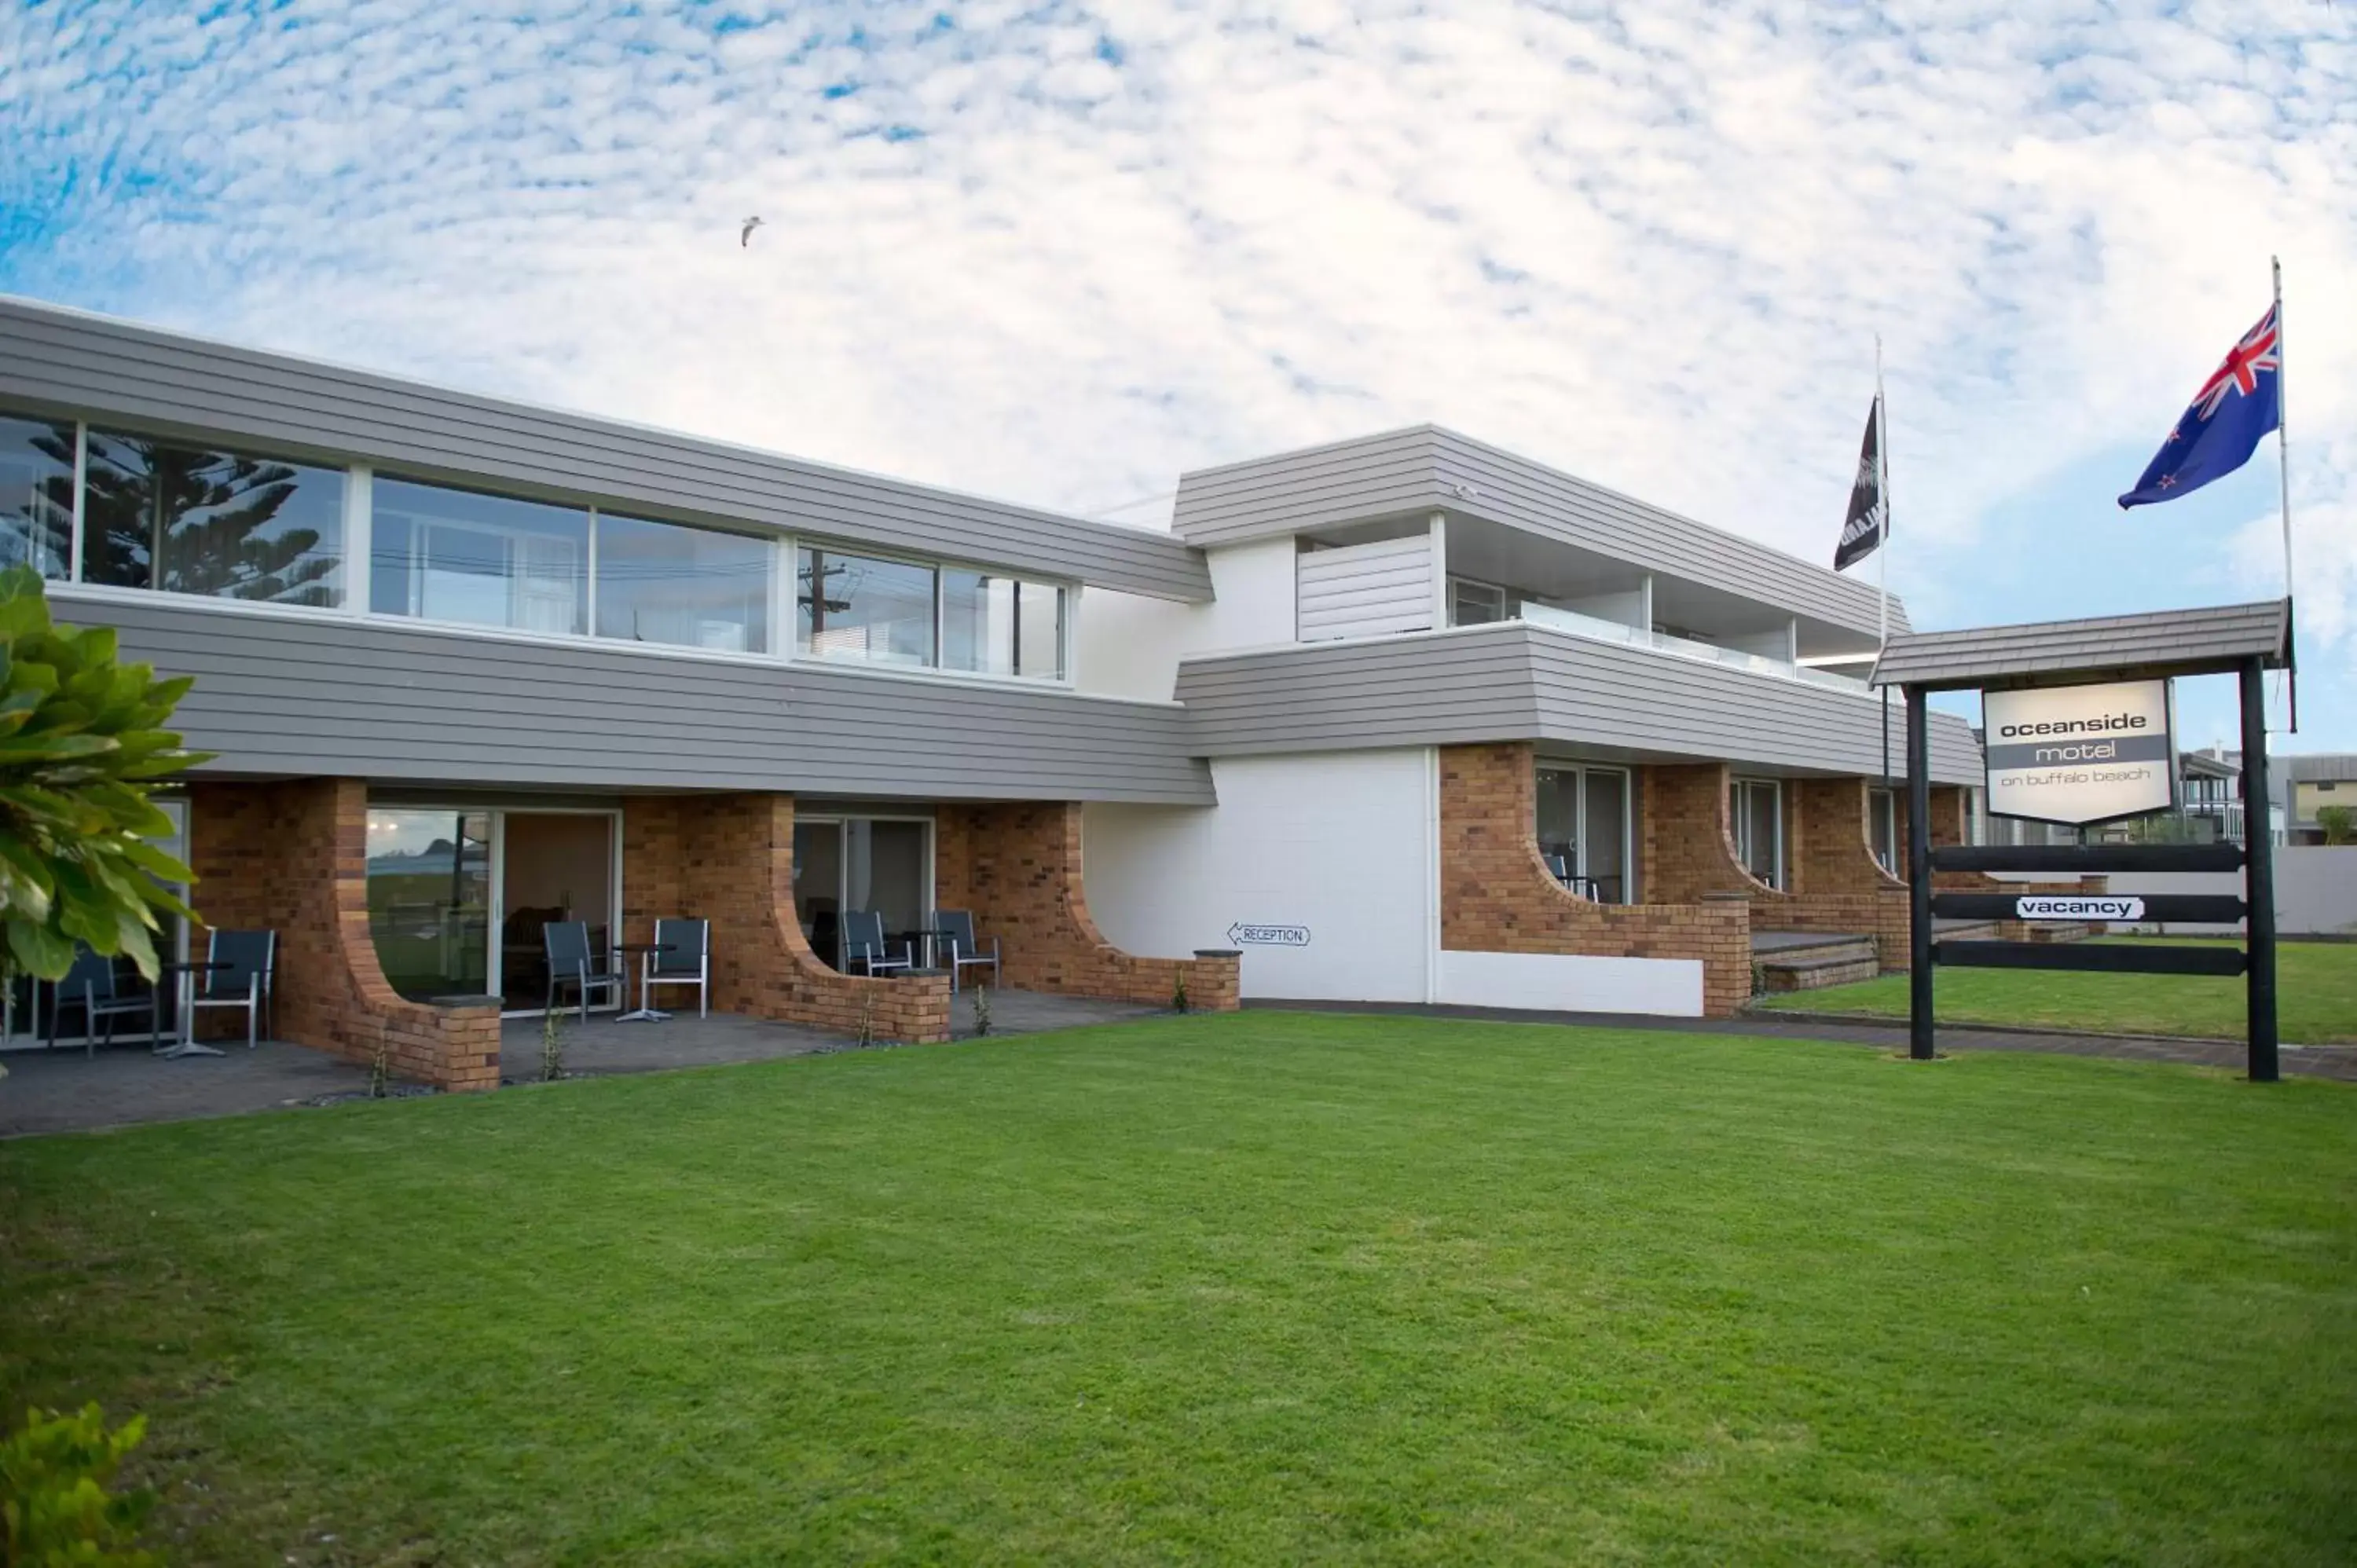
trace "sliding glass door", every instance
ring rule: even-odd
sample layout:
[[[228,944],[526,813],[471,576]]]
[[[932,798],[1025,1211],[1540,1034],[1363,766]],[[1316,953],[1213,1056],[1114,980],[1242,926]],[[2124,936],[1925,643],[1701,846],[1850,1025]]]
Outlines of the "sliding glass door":
[[[1771,888],[1782,888],[1782,822],[1781,782],[1775,779],[1740,779],[1730,782],[1730,822],[1739,861],[1755,878]]]
[[[1630,876],[1631,824],[1630,779],[1625,768],[1553,763],[1537,770],[1536,835],[1543,856],[1555,877],[1582,896],[1604,903],[1629,903],[1633,892]]]
[[[367,896],[371,937],[381,967],[397,993],[414,1001],[451,995],[497,994],[509,1012],[535,1012],[544,1007],[548,993],[545,929],[549,923],[577,921],[588,927],[590,950],[603,961],[618,935],[619,813],[602,810],[554,811],[377,805],[368,811]]]
[[[797,919],[815,955],[836,969],[844,968],[843,918],[846,912],[876,912],[889,940],[919,931],[930,924],[932,912],[931,822],[919,818],[798,818],[794,837],[794,893]]]

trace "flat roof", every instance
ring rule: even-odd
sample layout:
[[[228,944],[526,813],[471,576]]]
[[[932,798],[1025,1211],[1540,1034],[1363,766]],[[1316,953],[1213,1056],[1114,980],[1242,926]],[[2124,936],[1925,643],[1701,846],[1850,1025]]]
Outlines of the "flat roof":
[[[2291,665],[2292,614],[2290,599],[2247,604],[2114,617],[1894,635],[1876,664],[1869,683],[1931,690],[2001,689],[2084,683],[2106,680],[2150,679],[2228,671],[2256,657],[2269,669]]]

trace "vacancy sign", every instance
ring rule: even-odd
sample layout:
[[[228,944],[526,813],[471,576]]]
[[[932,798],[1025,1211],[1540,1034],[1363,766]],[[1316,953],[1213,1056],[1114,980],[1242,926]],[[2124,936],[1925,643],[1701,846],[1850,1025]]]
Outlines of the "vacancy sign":
[[[2069,823],[2085,823],[2164,810],[2173,803],[2174,747],[2170,733],[2168,682],[2154,681],[1984,693],[1986,808],[1991,813]]]

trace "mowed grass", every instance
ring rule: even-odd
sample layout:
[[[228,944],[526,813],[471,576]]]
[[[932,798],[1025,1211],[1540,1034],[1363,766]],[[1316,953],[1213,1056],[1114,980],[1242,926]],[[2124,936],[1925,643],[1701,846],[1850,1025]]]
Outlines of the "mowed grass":
[[[1943,1023],[2039,1026],[2115,1033],[2238,1039],[2246,1033],[2245,978],[1944,968],[1936,972],[1935,1016]],[[2299,1044],[2357,1043],[2357,943],[2280,942],[2277,949],[2278,1029],[2282,1041]],[[1904,1018],[1910,1011],[1908,976],[1900,972],[1853,984],[1782,994],[1760,1001],[1763,1006],[1788,1011],[1841,1013]],[[2171,945],[2240,946],[2239,942],[2185,940]],[[2117,939],[2143,944],[2160,939]]]
[[[178,1563],[686,1563],[900,1561],[1773,1563],[2345,1563],[2357,1559],[2357,1090],[2315,1080],[2261,1087],[2192,1069],[1997,1053],[1917,1066],[1849,1046],[1429,1021],[1257,1013],[0,1144],[0,1338],[8,1396],[150,1411],[152,1473],[168,1487],[166,1541]]]

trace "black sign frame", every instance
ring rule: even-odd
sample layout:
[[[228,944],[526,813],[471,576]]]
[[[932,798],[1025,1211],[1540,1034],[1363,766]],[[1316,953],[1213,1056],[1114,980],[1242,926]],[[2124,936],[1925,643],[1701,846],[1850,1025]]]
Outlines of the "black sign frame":
[[[1930,841],[1929,685],[1903,683],[1908,724],[1908,860],[1910,903],[1910,1058],[1924,1061],[1935,1058],[1935,971],[1940,965],[2171,974],[2244,974],[2246,984],[2246,1060],[2251,1082],[2276,1082],[2280,1077],[2276,980],[2277,942],[2265,713],[2265,658],[2255,655],[2212,668],[2238,674],[2243,748],[2240,784],[2245,822],[2242,845],[1932,846]],[[2015,898],[2009,894],[1940,894],[1932,886],[1937,870],[2047,872],[2079,875],[2116,871],[2244,871],[2245,898],[2146,896],[2150,918],[2243,919],[2245,940],[2240,951],[2180,947],[2104,948],[2025,942],[1936,940],[1935,915],[1986,917],[1990,900]],[[2174,686],[2171,682],[2170,725],[2174,751]]]

